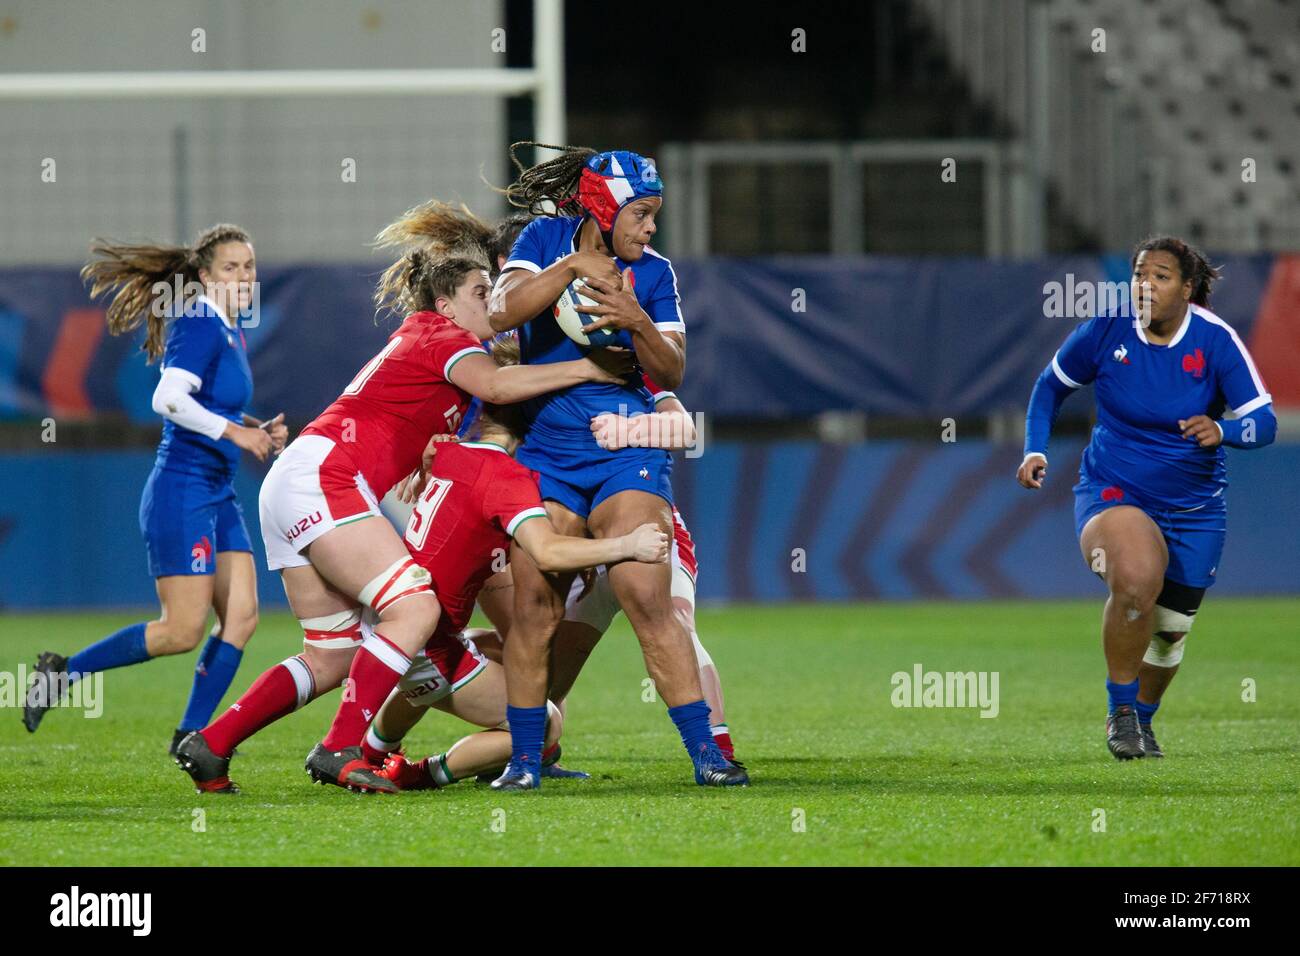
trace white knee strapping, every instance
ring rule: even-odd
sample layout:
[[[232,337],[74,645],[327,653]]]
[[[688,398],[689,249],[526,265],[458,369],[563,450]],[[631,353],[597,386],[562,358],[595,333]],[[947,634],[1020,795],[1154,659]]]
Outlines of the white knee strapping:
[[[1185,636],[1172,643],[1154,634],[1143,658],[1144,662],[1158,667],[1169,668],[1175,667],[1181,662],[1184,652]]]
[[[1194,617],[1157,605],[1154,614],[1154,633],[1143,660],[1154,666],[1169,668],[1176,666],[1181,662],[1184,653],[1186,637],[1191,628]],[[1177,639],[1171,642],[1160,636],[1161,633],[1178,635]]]
[[[296,708],[301,708],[313,698],[315,685],[313,675],[306,663],[299,657],[294,656],[282,662],[293,678],[297,694],[297,701]]]
[[[399,600],[418,593],[431,593],[431,576],[427,570],[414,562],[411,557],[399,559],[370,581],[360,592],[359,600],[380,615]]]
[[[1190,631],[1194,621],[1194,617],[1169,609],[1157,604],[1154,610],[1153,623],[1155,632],[1175,633],[1185,635]]]
[[[711,657],[700,641],[696,632],[691,630],[691,637],[697,659],[698,668],[713,667],[714,663]]]
[[[298,620],[304,632],[304,640],[307,646],[328,649],[350,648],[359,645],[360,641],[358,626],[361,620],[361,608],[355,608],[328,615]]]

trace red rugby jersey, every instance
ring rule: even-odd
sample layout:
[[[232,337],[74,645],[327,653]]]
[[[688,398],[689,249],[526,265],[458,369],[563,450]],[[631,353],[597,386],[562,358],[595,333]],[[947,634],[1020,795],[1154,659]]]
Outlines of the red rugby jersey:
[[[423,451],[432,435],[439,433],[456,434],[472,396],[450,383],[448,376],[453,366],[469,354],[488,354],[474,335],[436,312],[416,312],[407,317],[380,352],[363,367],[339,397],[303,430],[302,434],[320,434],[332,439],[352,460],[376,496],[382,498],[395,483],[419,467]]]
[[[405,534],[406,545],[417,563],[431,572],[433,589],[442,607],[438,632],[456,634],[468,624],[478,592],[488,577],[505,567],[514,530],[527,519],[545,516],[535,474],[514,459],[499,445],[481,442],[449,442],[438,445],[427,484],[411,516]]]

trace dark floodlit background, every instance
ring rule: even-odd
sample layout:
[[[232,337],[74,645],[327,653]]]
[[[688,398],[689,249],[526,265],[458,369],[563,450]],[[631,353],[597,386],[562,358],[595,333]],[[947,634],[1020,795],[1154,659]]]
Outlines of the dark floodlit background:
[[[1283,421],[1278,445],[1251,453],[1229,450],[1230,527],[1219,593],[1296,593],[1300,582],[1300,178],[1300,8],[1281,1],[890,0],[775,10],[759,5],[431,2],[0,1],[0,606],[12,609],[144,605],[154,601],[135,513],[160,426],[148,403],[157,375],[130,340],[111,339],[76,275],[93,236],[180,241],[215,221],[237,221],[255,236],[262,287],[259,325],[246,331],[256,382],[254,414],[284,413],[297,429],[329,402],[387,336],[368,305],[372,281],[385,262],[366,243],[394,215],[429,196],[463,201],[484,216],[500,215],[511,140],[557,137],[570,144],[633,149],[656,158],[667,188],[659,248],[675,261],[689,335],[684,403],[705,418],[703,454],[678,458],[673,477],[680,507],[700,546],[702,601],[1097,596],[1073,539],[1069,489],[1092,411],[1089,393],[1071,399],[1059,424],[1049,487],[1034,495],[1015,485],[1024,406],[1034,378],[1088,307],[1074,296],[1090,284],[1126,281],[1130,246],[1150,232],[1175,233],[1205,248],[1225,273],[1211,305],[1251,347]],[[357,71],[449,70],[471,79],[462,90],[347,93],[241,88],[224,71]],[[31,75],[157,72],[205,74],[209,87],[182,98],[72,77],[62,90]],[[259,465],[246,458],[239,487],[255,542]],[[283,600],[277,582],[263,578],[263,602]]]

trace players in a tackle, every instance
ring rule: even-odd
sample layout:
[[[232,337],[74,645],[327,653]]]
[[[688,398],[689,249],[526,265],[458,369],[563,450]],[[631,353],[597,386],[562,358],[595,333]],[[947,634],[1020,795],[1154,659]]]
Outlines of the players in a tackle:
[[[351,684],[326,738],[309,755],[307,766],[314,779],[356,789],[393,791],[360,755],[363,735],[375,713],[435,631],[441,611],[427,572],[414,563],[402,540],[379,509],[378,498],[417,467],[431,435],[456,432],[472,395],[503,405],[584,381],[619,382],[621,376],[585,359],[534,368],[497,366],[479,343],[492,335],[487,320],[488,277],[481,245],[472,242],[448,255],[432,255],[422,246],[402,256],[382,276],[376,298],[381,309],[405,316],[400,326],[334,402],[310,423],[277,461],[260,489],[260,523],[270,569],[280,571],[288,600],[304,631],[304,651],[265,672],[228,712],[178,745],[177,760],[206,790],[232,792],[224,767],[237,743],[350,678]],[[435,202],[410,211],[390,229],[415,219],[452,237],[485,230],[465,214]],[[378,617],[373,628],[362,628],[363,605]]]
[[[1132,258],[1131,294],[1136,316],[1100,316],[1078,325],[1037,380],[1029,403],[1023,461],[1016,477],[1025,488],[1040,489],[1047,469],[1046,451],[1051,428],[1064,398],[1084,385],[1094,382],[1098,421],[1082,457],[1075,493],[1075,525],[1084,559],[1109,587],[1102,625],[1109,703],[1106,731],[1108,747],[1117,760],[1164,756],[1152,730],[1152,719],[1183,658],[1187,636],[1206,591],[1216,580],[1226,529],[1226,445],[1247,450],[1262,448],[1274,440],[1277,425],[1269,394],[1248,351],[1232,327],[1208,309],[1211,287],[1218,274],[1200,253],[1175,237],[1158,237],[1141,242]]]
[[[681,383],[685,362],[685,330],[671,263],[650,248],[664,189],[652,162],[632,152],[563,148],[558,156],[525,170],[505,192],[511,203],[538,216],[520,235],[494,289],[490,319],[495,331],[518,329],[524,364],[541,366],[582,356],[585,350],[562,332],[551,310],[562,293],[579,279],[580,293],[597,303],[578,310],[596,317],[585,331],[611,330],[654,380],[671,389]],[[620,386],[584,385],[556,391],[524,404],[529,431],[517,457],[540,474],[541,491],[550,518],[563,533],[613,538],[649,520],[670,531],[672,498],[669,453],[658,449],[602,450],[591,433],[591,419],[604,412],[651,413],[653,400],[633,378]],[[645,664],[694,764],[696,783],[712,786],[744,785],[749,777],[722,755],[710,731],[709,708],[701,689],[694,648],[672,605],[670,568],[625,562],[611,566],[608,579],[641,643]],[[545,575],[519,547],[511,555],[515,603],[512,629],[503,654],[509,681],[512,760],[494,788],[520,790],[539,787],[551,642],[564,613],[572,575]]]
[[[557,535],[543,509],[535,476],[512,458],[524,433],[520,409],[485,404],[463,441],[439,444],[404,536],[415,562],[427,570],[443,611],[433,638],[398,684],[401,693],[390,696],[366,734],[363,755],[374,764],[399,747],[401,740],[429,706],[439,708],[488,729],[463,740],[447,752],[413,765],[397,757],[387,764],[386,775],[405,790],[440,786],[505,765],[512,751],[506,721],[506,676],[500,664],[486,661],[463,635],[482,585],[500,565],[514,542],[546,572],[569,571],[626,560],[659,565],[669,558],[669,537],[649,522],[618,538],[590,539]],[[508,339],[493,345],[494,356],[500,364],[515,364],[518,348]],[[559,735],[560,711],[548,701],[548,744],[554,745]]]

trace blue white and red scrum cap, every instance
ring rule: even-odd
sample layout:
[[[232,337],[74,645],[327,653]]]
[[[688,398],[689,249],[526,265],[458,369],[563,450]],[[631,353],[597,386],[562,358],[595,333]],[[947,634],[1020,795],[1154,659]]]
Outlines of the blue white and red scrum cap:
[[[651,197],[662,197],[663,185],[653,161],[633,152],[620,150],[598,153],[590,158],[580,176],[578,198],[579,205],[594,218],[603,233],[611,232],[618,213],[628,204],[639,199]]]

